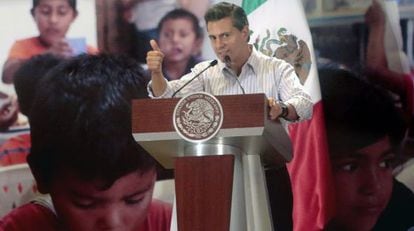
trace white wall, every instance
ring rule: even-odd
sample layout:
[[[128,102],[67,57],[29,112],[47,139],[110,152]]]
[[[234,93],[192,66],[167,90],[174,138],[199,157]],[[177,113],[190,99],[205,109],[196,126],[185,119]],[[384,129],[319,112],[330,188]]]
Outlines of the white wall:
[[[2,70],[4,62],[7,58],[9,50],[15,40],[38,35],[37,29],[30,12],[32,4],[32,0],[0,0],[0,70]],[[95,0],[78,0],[77,2],[79,15],[71,27],[68,33],[68,37],[86,37],[88,45],[97,47],[96,19]],[[9,93],[14,91],[13,87],[9,85],[0,84],[0,89]]]

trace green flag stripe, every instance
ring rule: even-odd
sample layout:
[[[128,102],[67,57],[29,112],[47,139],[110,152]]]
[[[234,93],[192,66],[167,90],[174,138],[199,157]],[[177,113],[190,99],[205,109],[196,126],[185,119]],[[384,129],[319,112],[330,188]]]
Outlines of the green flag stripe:
[[[242,7],[245,11],[247,15],[254,11],[257,8],[265,2],[268,0],[243,0],[242,5]]]

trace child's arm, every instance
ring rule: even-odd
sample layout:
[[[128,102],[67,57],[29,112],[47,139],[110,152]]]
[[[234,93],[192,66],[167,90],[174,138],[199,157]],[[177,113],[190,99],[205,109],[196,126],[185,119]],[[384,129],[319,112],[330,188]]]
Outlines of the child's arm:
[[[13,78],[14,74],[20,67],[24,62],[26,60],[15,58],[11,58],[7,59],[3,67],[2,77],[2,81],[7,84],[9,84],[13,83]]]

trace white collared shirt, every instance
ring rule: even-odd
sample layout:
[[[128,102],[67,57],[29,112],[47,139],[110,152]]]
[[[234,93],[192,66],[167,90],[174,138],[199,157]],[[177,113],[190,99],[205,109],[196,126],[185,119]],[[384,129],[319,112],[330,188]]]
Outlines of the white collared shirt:
[[[208,69],[197,78],[177,93],[176,97],[181,97],[190,93],[203,91],[216,95],[225,95],[246,94],[263,93],[267,96],[291,105],[295,108],[300,120],[311,118],[313,104],[309,94],[305,92],[292,66],[283,60],[267,56],[257,51],[253,48],[249,58],[242,68],[240,75],[237,77],[223,62],[219,61],[217,65]],[[149,96],[153,98],[166,98],[170,97],[184,84],[209,65],[212,60],[202,62],[193,67],[191,72],[185,75],[180,79],[167,82],[167,89],[161,96],[157,97],[153,96],[151,88],[151,81],[148,86]]]

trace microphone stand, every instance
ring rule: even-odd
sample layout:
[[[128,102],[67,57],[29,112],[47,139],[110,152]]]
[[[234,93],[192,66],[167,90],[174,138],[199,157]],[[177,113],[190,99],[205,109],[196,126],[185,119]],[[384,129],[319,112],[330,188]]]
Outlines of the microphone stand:
[[[172,98],[186,86],[190,83],[195,79],[198,77],[205,71],[209,68],[216,65],[219,62],[216,60],[212,60],[214,61],[211,61],[207,67],[206,67],[192,78],[183,85],[177,90],[175,91],[171,97]]]

